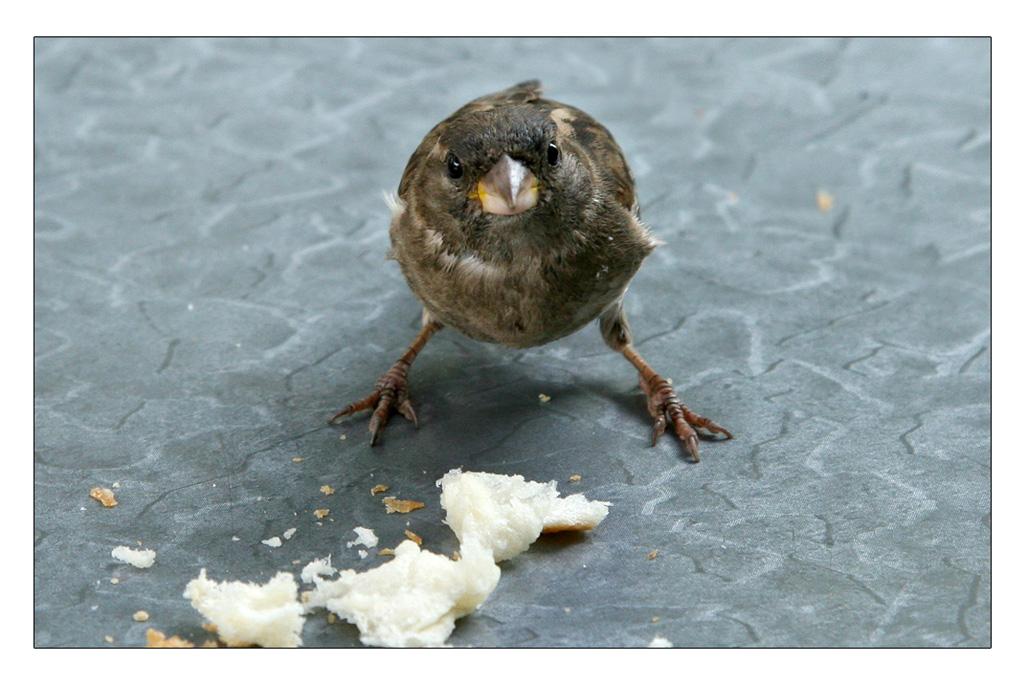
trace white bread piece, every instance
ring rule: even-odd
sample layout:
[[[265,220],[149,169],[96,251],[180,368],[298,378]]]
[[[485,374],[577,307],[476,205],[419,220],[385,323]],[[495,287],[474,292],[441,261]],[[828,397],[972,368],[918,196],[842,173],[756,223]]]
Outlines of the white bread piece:
[[[378,545],[379,539],[372,529],[358,526],[352,530],[357,534],[357,539],[346,543],[348,548],[358,545],[362,545],[368,548],[374,547]]]
[[[231,647],[258,645],[265,647],[295,647],[303,644],[300,636],[305,620],[302,606],[297,599],[298,586],[292,574],[280,571],[265,585],[236,581],[216,582],[207,578],[205,569],[201,569],[200,576],[187,584],[184,595],[207,620],[215,625],[221,641]]]
[[[479,472],[464,472],[454,468],[436,483],[442,488],[441,503],[446,513],[445,521],[453,530],[462,544],[474,538],[491,551],[496,562],[509,559],[526,550],[542,533],[566,530],[590,530],[606,517],[609,503],[589,500],[578,494],[561,499],[554,480],[545,484],[526,480],[520,475],[509,476]]]
[[[462,546],[458,561],[419,548],[413,541],[405,540],[396,547],[394,559],[373,569],[359,573],[349,569],[341,571],[337,580],[313,579],[317,587],[306,596],[307,607],[324,607],[358,627],[361,642],[370,646],[395,647],[416,647],[443,646],[454,628],[457,619],[476,610],[495,588],[501,574],[488,550],[474,542]]]
[[[156,551],[145,549],[135,550],[123,545],[119,545],[112,550],[111,555],[114,558],[125,563],[128,563],[139,568],[149,568],[155,563]]]
[[[301,571],[301,580],[306,583],[313,583],[315,577],[334,575],[337,571],[331,564],[331,554],[326,557],[314,560],[305,565]]]

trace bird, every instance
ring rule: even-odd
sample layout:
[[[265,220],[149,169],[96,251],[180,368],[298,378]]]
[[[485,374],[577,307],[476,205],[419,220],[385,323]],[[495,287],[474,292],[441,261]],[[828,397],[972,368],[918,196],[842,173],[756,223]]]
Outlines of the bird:
[[[581,109],[544,98],[540,80],[529,80],[469,102],[431,129],[408,160],[395,196],[387,196],[391,211],[389,259],[396,260],[410,289],[423,306],[421,330],[403,355],[377,380],[371,393],[331,417],[330,424],[370,408],[371,445],[375,445],[393,410],[419,426],[410,397],[408,373],[416,357],[433,335],[447,326],[473,339],[516,349],[538,346],[566,337],[597,319],[604,342],[634,365],[653,422],[652,446],[670,425],[694,461],[699,462],[698,435],[731,439],[732,433],[683,405],[669,380],[656,373],[635,348],[623,305],[626,289],[643,262],[660,243],[642,222],[634,178],[622,151],[607,128]]]

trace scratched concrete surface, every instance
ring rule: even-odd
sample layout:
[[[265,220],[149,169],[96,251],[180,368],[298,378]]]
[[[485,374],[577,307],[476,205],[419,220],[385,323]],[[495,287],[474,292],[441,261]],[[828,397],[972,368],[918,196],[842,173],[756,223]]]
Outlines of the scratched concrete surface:
[[[409,527],[433,550],[449,554],[457,544],[442,520],[435,480],[453,466],[523,475],[613,503],[608,519],[593,533],[545,539],[505,565],[498,588],[477,613],[458,622],[452,645],[645,647],[658,634],[678,646],[990,646],[991,638],[990,525],[990,47],[988,40],[128,40],[39,39],[35,46],[35,645],[136,647],[149,627],[202,641],[201,619],[181,594],[203,566],[215,578],[260,581],[329,553],[338,567],[371,568],[382,559],[345,546],[357,524],[377,530],[383,547],[396,545]],[[543,348],[514,352],[476,343],[447,330],[431,341],[411,372],[421,429],[394,418],[380,446],[369,448],[365,417],[329,428],[326,417],[368,390],[417,332],[419,310],[393,262],[385,262],[388,212],[380,191],[395,188],[408,156],[429,128],[468,99],[532,76],[542,78],[551,96],[590,111],[614,132],[636,172],[645,220],[666,243],[642,266],[626,305],[644,357],[675,382],[688,405],[734,431],[734,441],[702,443],[702,463],[689,464],[670,435],[649,448],[650,423],[630,365],[604,347],[594,326]],[[302,634],[307,646],[358,646],[357,629],[316,612]],[[407,516],[388,515],[369,489],[378,482],[427,506]],[[109,551],[119,543],[155,549],[158,561],[146,571],[114,562]],[[117,484],[117,507],[105,510],[87,497],[90,488]],[[291,528],[297,532],[278,549],[260,543]]]

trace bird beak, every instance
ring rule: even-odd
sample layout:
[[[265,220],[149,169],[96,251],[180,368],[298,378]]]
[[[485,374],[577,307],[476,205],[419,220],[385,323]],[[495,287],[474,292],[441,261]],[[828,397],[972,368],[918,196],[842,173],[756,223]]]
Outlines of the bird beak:
[[[477,185],[476,193],[484,211],[492,214],[515,215],[534,207],[538,201],[538,181],[532,172],[521,163],[504,154],[500,159],[486,174]]]

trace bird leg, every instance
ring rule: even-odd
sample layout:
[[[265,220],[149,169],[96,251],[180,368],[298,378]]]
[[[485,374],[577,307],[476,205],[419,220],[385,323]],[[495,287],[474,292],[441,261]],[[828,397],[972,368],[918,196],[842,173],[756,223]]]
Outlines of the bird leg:
[[[655,420],[653,428],[652,442],[653,446],[670,422],[676,434],[687,446],[695,462],[699,461],[697,428],[710,435],[721,434],[732,439],[732,434],[708,418],[700,416],[682,404],[668,380],[659,376],[629,343],[621,350],[624,355],[639,371],[639,386],[647,398],[648,410]]]
[[[697,428],[709,435],[721,434],[730,439],[732,434],[714,422],[695,413],[682,404],[669,381],[659,376],[632,345],[632,334],[623,310],[622,304],[619,300],[600,316],[601,333],[609,347],[622,353],[639,372],[639,386],[646,396],[648,409],[654,420],[652,439],[653,446],[669,424],[673,427],[675,433],[685,444],[695,462],[699,461]]]
[[[407,375],[413,361],[432,335],[444,326],[440,323],[432,321],[426,323],[405,353],[375,384],[375,389],[366,397],[349,405],[330,419],[329,424],[337,423],[339,419],[366,409],[374,408],[369,427],[372,445],[376,444],[378,437],[388,420],[390,409],[395,409],[418,427],[417,417],[409,398],[409,390]]]

